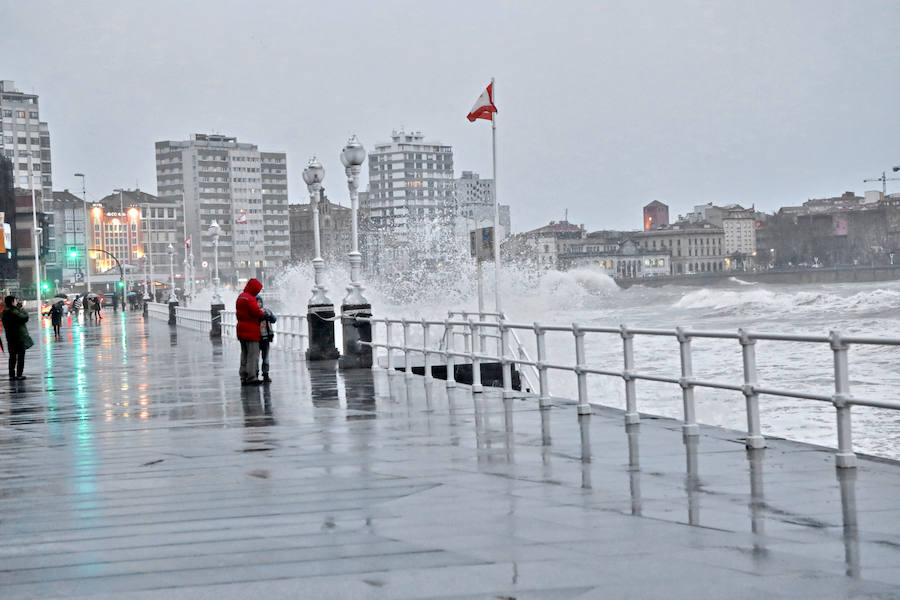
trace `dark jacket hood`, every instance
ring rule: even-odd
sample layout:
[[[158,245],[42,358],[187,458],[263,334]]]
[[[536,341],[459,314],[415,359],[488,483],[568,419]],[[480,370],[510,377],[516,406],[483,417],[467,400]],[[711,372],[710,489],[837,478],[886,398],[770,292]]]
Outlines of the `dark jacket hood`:
[[[255,278],[251,278],[247,283],[243,291],[255,297],[260,292],[263,287],[260,281]]]

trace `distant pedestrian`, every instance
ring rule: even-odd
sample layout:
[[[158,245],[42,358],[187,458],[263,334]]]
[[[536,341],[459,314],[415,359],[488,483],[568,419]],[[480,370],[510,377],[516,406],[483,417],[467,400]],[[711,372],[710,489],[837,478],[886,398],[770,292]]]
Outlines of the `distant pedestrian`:
[[[77,319],[78,313],[82,306],[82,298],[80,295],[76,295],[72,302],[70,309],[70,311]]]
[[[15,296],[10,295],[5,297],[3,310],[0,316],[7,340],[7,351],[9,355],[9,380],[22,380],[27,378],[23,373],[24,367],[25,351],[33,345],[33,341],[27,330],[26,323],[30,317],[23,307],[22,301],[17,301]]]
[[[267,383],[271,381],[269,374],[269,356],[270,344],[274,339],[275,333],[272,324],[276,322],[277,318],[268,308],[264,308],[263,297],[257,296],[258,307],[265,313],[260,322],[260,353],[262,369],[262,381]]]
[[[117,312],[119,303],[118,297],[118,293],[114,292],[112,296],[112,301],[114,312]],[[123,305],[123,309],[124,311],[124,307]]]
[[[259,306],[256,298],[263,286],[259,280],[251,278],[246,285],[243,292],[238,296],[235,307],[237,320],[236,333],[241,346],[241,361],[239,373],[242,385],[257,385],[263,382],[258,377],[260,341],[261,334],[260,323],[265,314]]]
[[[98,296],[94,296],[92,300],[92,309],[94,317],[98,320],[102,320],[102,298]]]
[[[61,299],[59,302],[55,302],[50,308],[49,313],[54,332],[54,336],[59,339],[60,335],[60,330],[62,322],[63,310],[63,302]]]

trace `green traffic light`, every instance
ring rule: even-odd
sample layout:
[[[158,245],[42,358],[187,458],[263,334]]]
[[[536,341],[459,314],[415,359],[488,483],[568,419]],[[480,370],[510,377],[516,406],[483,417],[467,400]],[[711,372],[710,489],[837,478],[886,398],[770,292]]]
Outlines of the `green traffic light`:
[[[120,287],[124,288],[125,284],[124,285],[124,281],[119,281],[119,287]]]
[[[71,249],[69,252],[69,254],[70,258],[75,259],[78,257],[78,253],[76,249]]]
[[[41,289],[44,291],[48,291],[49,289],[49,285],[47,282],[43,282],[41,285]]]

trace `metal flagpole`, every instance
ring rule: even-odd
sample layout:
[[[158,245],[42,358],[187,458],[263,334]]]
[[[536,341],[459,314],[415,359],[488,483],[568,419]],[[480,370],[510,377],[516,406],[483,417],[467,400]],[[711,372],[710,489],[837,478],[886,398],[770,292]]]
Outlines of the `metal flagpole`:
[[[495,309],[497,313],[501,313],[500,280],[501,266],[500,264],[499,203],[497,199],[497,161],[496,138],[496,130],[497,112],[491,113],[492,119],[492,144],[493,166],[494,192],[494,216],[493,249],[494,256],[495,272],[494,290],[495,294]],[[491,95],[491,101],[496,107],[496,89],[494,79],[492,76],[491,81],[492,94]]]

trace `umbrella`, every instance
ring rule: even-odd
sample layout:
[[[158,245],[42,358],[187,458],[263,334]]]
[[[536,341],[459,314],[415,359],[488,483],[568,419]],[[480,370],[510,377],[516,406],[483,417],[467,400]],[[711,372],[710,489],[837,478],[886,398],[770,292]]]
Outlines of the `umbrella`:
[[[130,296],[137,295],[137,292],[133,291],[128,291],[126,294],[126,296]]]
[[[55,294],[54,298],[59,298],[63,300],[65,300],[68,298],[66,294],[60,293],[56,293],[58,294]]]
[[[99,297],[98,294],[91,292],[85,295],[88,298],[95,298]]]

